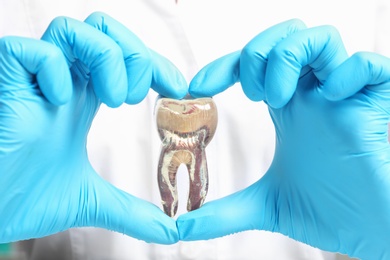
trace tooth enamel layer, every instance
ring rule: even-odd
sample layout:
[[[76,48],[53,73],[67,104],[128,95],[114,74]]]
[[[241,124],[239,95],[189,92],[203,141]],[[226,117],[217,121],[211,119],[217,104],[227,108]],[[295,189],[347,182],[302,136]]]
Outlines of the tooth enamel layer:
[[[186,166],[189,174],[189,195],[187,205],[187,210],[190,211],[199,208],[203,203],[206,197],[208,189],[208,174],[205,148],[211,140],[214,135],[218,121],[217,110],[212,98],[203,98],[195,99],[177,100],[166,98],[162,98],[157,101],[156,108],[156,113],[157,127],[162,144],[158,168],[158,181],[164,212],[172,218],[176,213],[178,205],[178,200],[176,180],[176,174],[179,167],[182,163]]]

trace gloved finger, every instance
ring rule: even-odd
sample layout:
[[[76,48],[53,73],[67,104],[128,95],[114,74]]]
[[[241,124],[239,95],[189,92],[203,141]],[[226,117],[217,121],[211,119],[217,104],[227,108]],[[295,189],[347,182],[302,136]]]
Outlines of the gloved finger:
[[[199,240],[205,240],[224,236],[243,231],[258,229],[269,230],[273,226],[271,223],[270,210],[266,210],[267,202],[267,189],[265,186],[266,182],[261,180],[243,190],[218,200],[208,202],[198,209],[182,215],[176,221],[180,238],[180,240],[188,241]]]
[[[245,46],[242,52],[240,63],[240,80],[244,92],[248,98],[254,101],[259,101],[264,100],[265,96],[264,91],[266,72],[266,68],[270,59],[269,55],[271,55],[273,48],[280,42],[299,31],[300,31],[306,28],[305,24],[301,21],[297,19],[293,19],[281,23],[271,27],[258,35]]]
[[[153,63],[153,72],[152,89],[161,95],[165,97],[180,99],[184,98],[188,93],[188,86],[187,82],[182,74],[176,67],[176,66],[163,56],[154,51],[150,50],[151,52]]]
[[[195,98],[206,97],[210,97],[224,91],[239,81],[239,71],[240,51],[236,51],[220,58],[210,63],[201,69],[194,77],[190,82],[189,91],[190,95]]]
[[[152,203],[140,199],[120,190],[109,183],[96,174],[92,174],[90,179],[85,184],[84,198],[87,199],[85,207],[78,213],[79,217],[76,224],[78,226],[93,226],[115,231],[149,243],[168,244],[172,244],[177,242],[179,238],[175,221],[166,215],[162,210]]]
[[[335,101],[345,99],[354,95],[365,87],[368,90],[375,92],[377,97],[388,103],[388,99],[390,95],[390,59],[375,53],[364,52],[360,52],[353,55],[336,69],[327,79],[322,88],[322,93],[327,99]]]
[[[28,87],[35,87],[37,82],[44,96],[54,105],[62,105],[71,99],[72,89],[71,77],[66,60],[61,51],[57,47],[43,41],[38,40],[12,36],[0,38],[0,91],[19,90]],[[58,73],[59,70],[63,73]]]
[[[199,97],[212,96],[222,92],[236,83],[240,81],[244,92],[248,98],[254,101],[259,101],[264,99],[264,84],[265,70],[268,58],[267,57],[272,48],[280,41],[289,35],[306,27],[300,20],[293,19],[276,25],[262,32],[258,35],[245,46],[241,52],[238,51],[222,57],[210,63],[200,70],[190,83],[190,87],[189,91],[192,97]]]
[[[140,39],[126,27],[105,13],[99,12],[95,12],[88,17],[85,22],[100,30],[114,40],[118,44],[122,51],[126,67],[128,82],[127,81],[128,89],[126,103],[130,104],[134,104],[138,103],[144,99],[148,92],[150,87],[160,94],[172,98],[182,98],[187,94],[188,86],[183,76],[175,66],[165,58],[155,52],[148,49]]]
[[[265,80],[265,88],[266,100],[271,107],[278,108],[282,107],[290,100],[294,93],[303,67],[307,65],[311,67],[320,84],[323,84],[328,75],[345,60],[347,59],[347,54],[340,36],[337,30],[331,26],[322,26],[320,27],[312,28],[298,32],[280,42],[269,54]]]
[[[124,61],[122,51],[116,43],[111,38],[89,25],[71,18],[63,17],[58,17],[53,20],[43,35],[42,39],[59,47],[63,52],[70,66],[77,61],[81,61],[85,74],[90,74],[95,93],[102,102],[111,107],[116,107],[120,105],[125,101],[127,93],[127,79]],[[63,72],[59,71],[55,75]]]

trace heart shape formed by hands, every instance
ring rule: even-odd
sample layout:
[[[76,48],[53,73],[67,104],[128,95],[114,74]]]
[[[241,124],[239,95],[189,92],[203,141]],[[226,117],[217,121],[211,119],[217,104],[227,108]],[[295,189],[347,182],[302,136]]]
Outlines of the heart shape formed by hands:
[[[114,108],[124,102],[131,104],[138,102],[144,98],[150,87],[164,96],[181,99],[187,92],[185,80],[171,63],[146,47],[128,30],[105,14],[95,13],[83,23],[64,17],[55,19],[40,41],[13,37],[0,38],[0,179],[0,210],[2,218],[0,222],[0,243],[45,236],[74,227],[93,226],[117,231],[146,241],[167,244],[183,240],[208,239],[250,229],[259,229],[277,232],[324,250],[339,252],[365,259],[386,259],[390,257],[387,238],[390,231],[390,176],[390,151],[387,139],[387,124],[389,120],[389,94],[390,62],[385,57],[369,54],[359,54],[348,58],[337,32],[328,26],[308,29],[299,21],[295,20],[277,25],[258,35],[241,51],[226,56],[205,67],[191,82],[190,93],[193,97],[213,96],[239,81],[249,99],[266,102],[275,125],[277,143],[273,163],[263,178],[247,188],[225,198],[207,203],[200,208],[178,217],[177,223],[162,212],[157,206],[123,192],[101,178],[89,164],[86,147],[86,138],[93,119],[102,102]]]

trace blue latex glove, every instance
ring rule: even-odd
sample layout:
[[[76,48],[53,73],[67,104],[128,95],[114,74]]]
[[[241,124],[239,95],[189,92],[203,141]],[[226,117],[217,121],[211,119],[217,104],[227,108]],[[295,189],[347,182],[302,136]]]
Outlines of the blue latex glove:
[[[361,54],[348,58],[336,29],[327,26],[305,29],[301,22],[293,20],[275,26],[258,35],[240,52],[223,57],[206,66],[190,83],[190,93],[196,96],[217,94],[240,80],[245,93],[253,100],[265,100],[269,105],[269,111],[275,125],[276,137],[276,148],[272,164],[264,176],[248,188],[221,199],[207,203],[198,210],[180,216],[177,221],[181,240],[200,240],[214,238],[246,230],[256,229],[281,233],[289,237],[326,251],[339,252],[364,259],[390,259],[389,235],[390,227],[390,153],[387,135],[390,107],[390,60],[372,55]]]
[[[151,85],[158,93],[175,98],[182,98],[187,92],[187,85],[183,77],[173,65],[164,58],[145,47],[143,43],[125,27],[105,14],[94,13],[84,22],[62,17],[54,19],[40,41],[16,37],[5,37],[0,39],[0,223],[0,243],[45,236],[74,227],[93,226],[116,231],[149,242],[168,244],[177,242],[178,235],[175,221],[165,215],[157,206],[118,189],[103,179],[94,171],[87,157],[86,142],[88,131],[102,101],[113,108],[125,102],[136,103],[143,100]]]

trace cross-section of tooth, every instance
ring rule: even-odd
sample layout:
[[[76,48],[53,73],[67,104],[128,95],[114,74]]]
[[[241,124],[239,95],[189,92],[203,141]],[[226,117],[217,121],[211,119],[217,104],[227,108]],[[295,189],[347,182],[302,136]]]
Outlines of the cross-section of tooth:
[[[199,208],[203,203],[206,197],[208,189],[208,173],[205,149],[215,134],[218,118],[216,106],[212,98],[206,98],[178,100],[166,98],[161,98],[157,100],[156,109],[156,114],[157,128],[162,144],[158,167],[158,183],[164,211],[167,215],[173,217],[176,213],[178,205],[178,200],[176,180],[176,174],[180,165],[183,164],[187,167],[190,179],[189,196],[187,204],[187,210],[190,211]]]

